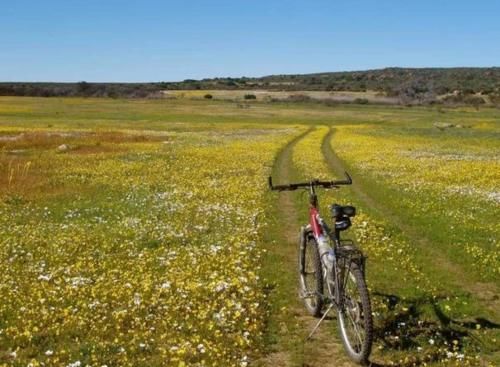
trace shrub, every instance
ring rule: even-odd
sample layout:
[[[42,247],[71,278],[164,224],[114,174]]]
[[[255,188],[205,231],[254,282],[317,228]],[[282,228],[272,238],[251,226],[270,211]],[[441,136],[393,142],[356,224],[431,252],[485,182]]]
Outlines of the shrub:
[[[474,95],[469,95],[464,98],[464,102],[471,105],[476,106],[483,104],[485,104],[485,100],[482,97]]]
[[[353,103],[358,104],[368,104],[369,102],[370,101],[366,98],[358,98],[354,99]]]
[[[448,104],[456,104],[460,105],[461,104],[470,105],[478,109],[480,105],[482,105],[486,103],[486,102],[481,96],[475,95],[469,95],[471,94],[466,95],[461,93],[458,94],[450,95],[443,98],[443,101]]]
[[[464,102],[469,105],[473,106],[476,110],[479,110],[479,107],[487,102],[482,98],[482,97],[474,95],[469,95],[464,98]]]
[[[340,105],[338,104],[342,103],[336,100],[327,98],[328,99],[322,99],[321,102],[325,105],[330,107],[334,107]]]
[[[256,98],[257,97],[253,94],[245,94],[244,97],[245,100],[255,100]]]
[[[500,94],[494,94],[489,96],[490,100],[490,101],[493,105],[500,106]]]
[[[309,96],[305,94],[293,94],[289,96],[288,95],[288,100],[295,102],[306,102],[311,100],[312,98]]]
[[[206,99],[211,99],[214,97],[210,94],[205,94],[204,97]]]

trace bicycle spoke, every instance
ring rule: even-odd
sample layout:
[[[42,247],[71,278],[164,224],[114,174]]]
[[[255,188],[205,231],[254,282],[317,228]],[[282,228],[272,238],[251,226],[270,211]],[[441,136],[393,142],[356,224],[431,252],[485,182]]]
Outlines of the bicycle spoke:
[[[348,310],[347,313],[349,320],[351,323],[353,327],[354,333],[357,338],[359,341],[358,347],[359,345],[360,349],[363,343],[363,339],[361,336],[361,334],[365,334],[360,331],[359,326],[356,321],[352,318],[351,314]]]
[[[345,291],[346,290],[348,281],[350,277],[351,271],[350,273],[350,269],[351,267],[349,262],[349,268],[348,266],[347,271],[343,270],[345,271],[343,279],[343,288],[341,288]]]

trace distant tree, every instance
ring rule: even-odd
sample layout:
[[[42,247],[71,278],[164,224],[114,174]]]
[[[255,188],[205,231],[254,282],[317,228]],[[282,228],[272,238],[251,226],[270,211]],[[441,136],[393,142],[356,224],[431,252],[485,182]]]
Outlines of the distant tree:
[[[12,96],[16,95],[16,91],[15,90],[13,87],[7,85],[5,86],[0,85],[0,95],[5,96]],[[19,93],[18,95],[20,95]]]
[[[418,104],[432,104],[434,100],[435,102],[436,96],[431,84],[429,85],[423,81],[416,80],[412,80],[404,84],[392,91],[399,99],[401,104],[407,105]],[[391,92],[387,94],[391,97]]]
[[[308,84],[320,84],[320,79],[316,77],[312,77],[308,80]]]
[[[434,90],[437,95],[443,95],[449,93],[450,89],[448,87],[441,85],[437,87]]]
[[[335,83],[329,83],[325,88],[326,91],[333,91],[337,90],[336,87]]]
[[[464,89],[463,87],[461,91],[462,93],[462,94],[466,95],[470,95],[475,93],[475,90],[472,88],[468,87],[464,87]]]
[[[490,87],[484,87],[486,88],[482,88],[481,93],[480,91],[481,95],[488,95],[494,93],[494,89]]]
[[[53,96],[53,95],[50,89],[46,88],[42,88],[41,87],[39,96],[44,97],[49,97]]]
[[[91,85],[85,81],[81,81],[77,83],[77,90],[78,94],[83,95],[88,95],[91,88]]]

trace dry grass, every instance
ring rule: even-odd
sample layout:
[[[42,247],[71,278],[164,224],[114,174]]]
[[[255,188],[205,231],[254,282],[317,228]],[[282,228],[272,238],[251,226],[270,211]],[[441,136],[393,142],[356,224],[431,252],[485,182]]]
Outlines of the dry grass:
[[[65,144],[72,146],[87,146],[98,145],[107,143],[111,144],[134,143],[158,141],[166,140],[165,136],[159,135],[131,134],[122,132],[100,131],[95,132],[81,131],[66,131],[62,132],[42,131],[27,131],[17,134],[5,134],[0,136],[0,149],[7,151],[27,149],[45,149],[56,148],[60,145]]]
[[[39,159],[42,155],[46,157],[54,154],[69,155],[112,154],[128,152],[135,144],[165,141],[169,138],[161,134],[144,134],[136,132],[108,131],[97,131],[93,132],[73,130],[69,131],[56,131],[32,130],[14,134],[11,133],[0,135],[0,196],[28,199],[47,195],[51,196],[71,192],[74,188],[51,184],[49,172],[54,171],[55,159]],[[66,145],[67,149],[57,150],[60,145]]]
[[[244,100],[244,96],[250,94],[255,95],[258,100],[270,100],[274,99],[281,100],[286,100],[301,97],[309,98],[319,100],[328,100],[342,102],[348,102],[353,101],[358,98],[367,99],[372,102],[387,103],[396,103],[397,99],[388,97],[376,91],[357,92],[345,91],[276,91],[265,90],[170,90],[163,91],[163,95],[168,98],[178,98],[197,99],[204,98],[205,94],[210,94],[214,99],[231,100]]]

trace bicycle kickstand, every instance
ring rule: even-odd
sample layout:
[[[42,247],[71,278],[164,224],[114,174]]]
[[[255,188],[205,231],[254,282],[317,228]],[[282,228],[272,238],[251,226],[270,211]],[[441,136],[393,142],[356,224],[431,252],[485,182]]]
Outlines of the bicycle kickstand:
[[[333,302],[326,310],[321,318],[315,326],[309,335],[306,339],[306,341],[307,341],[312,338],[313,334],[316,332],[320,325],[326,317],[330,311],[334,306]]]

